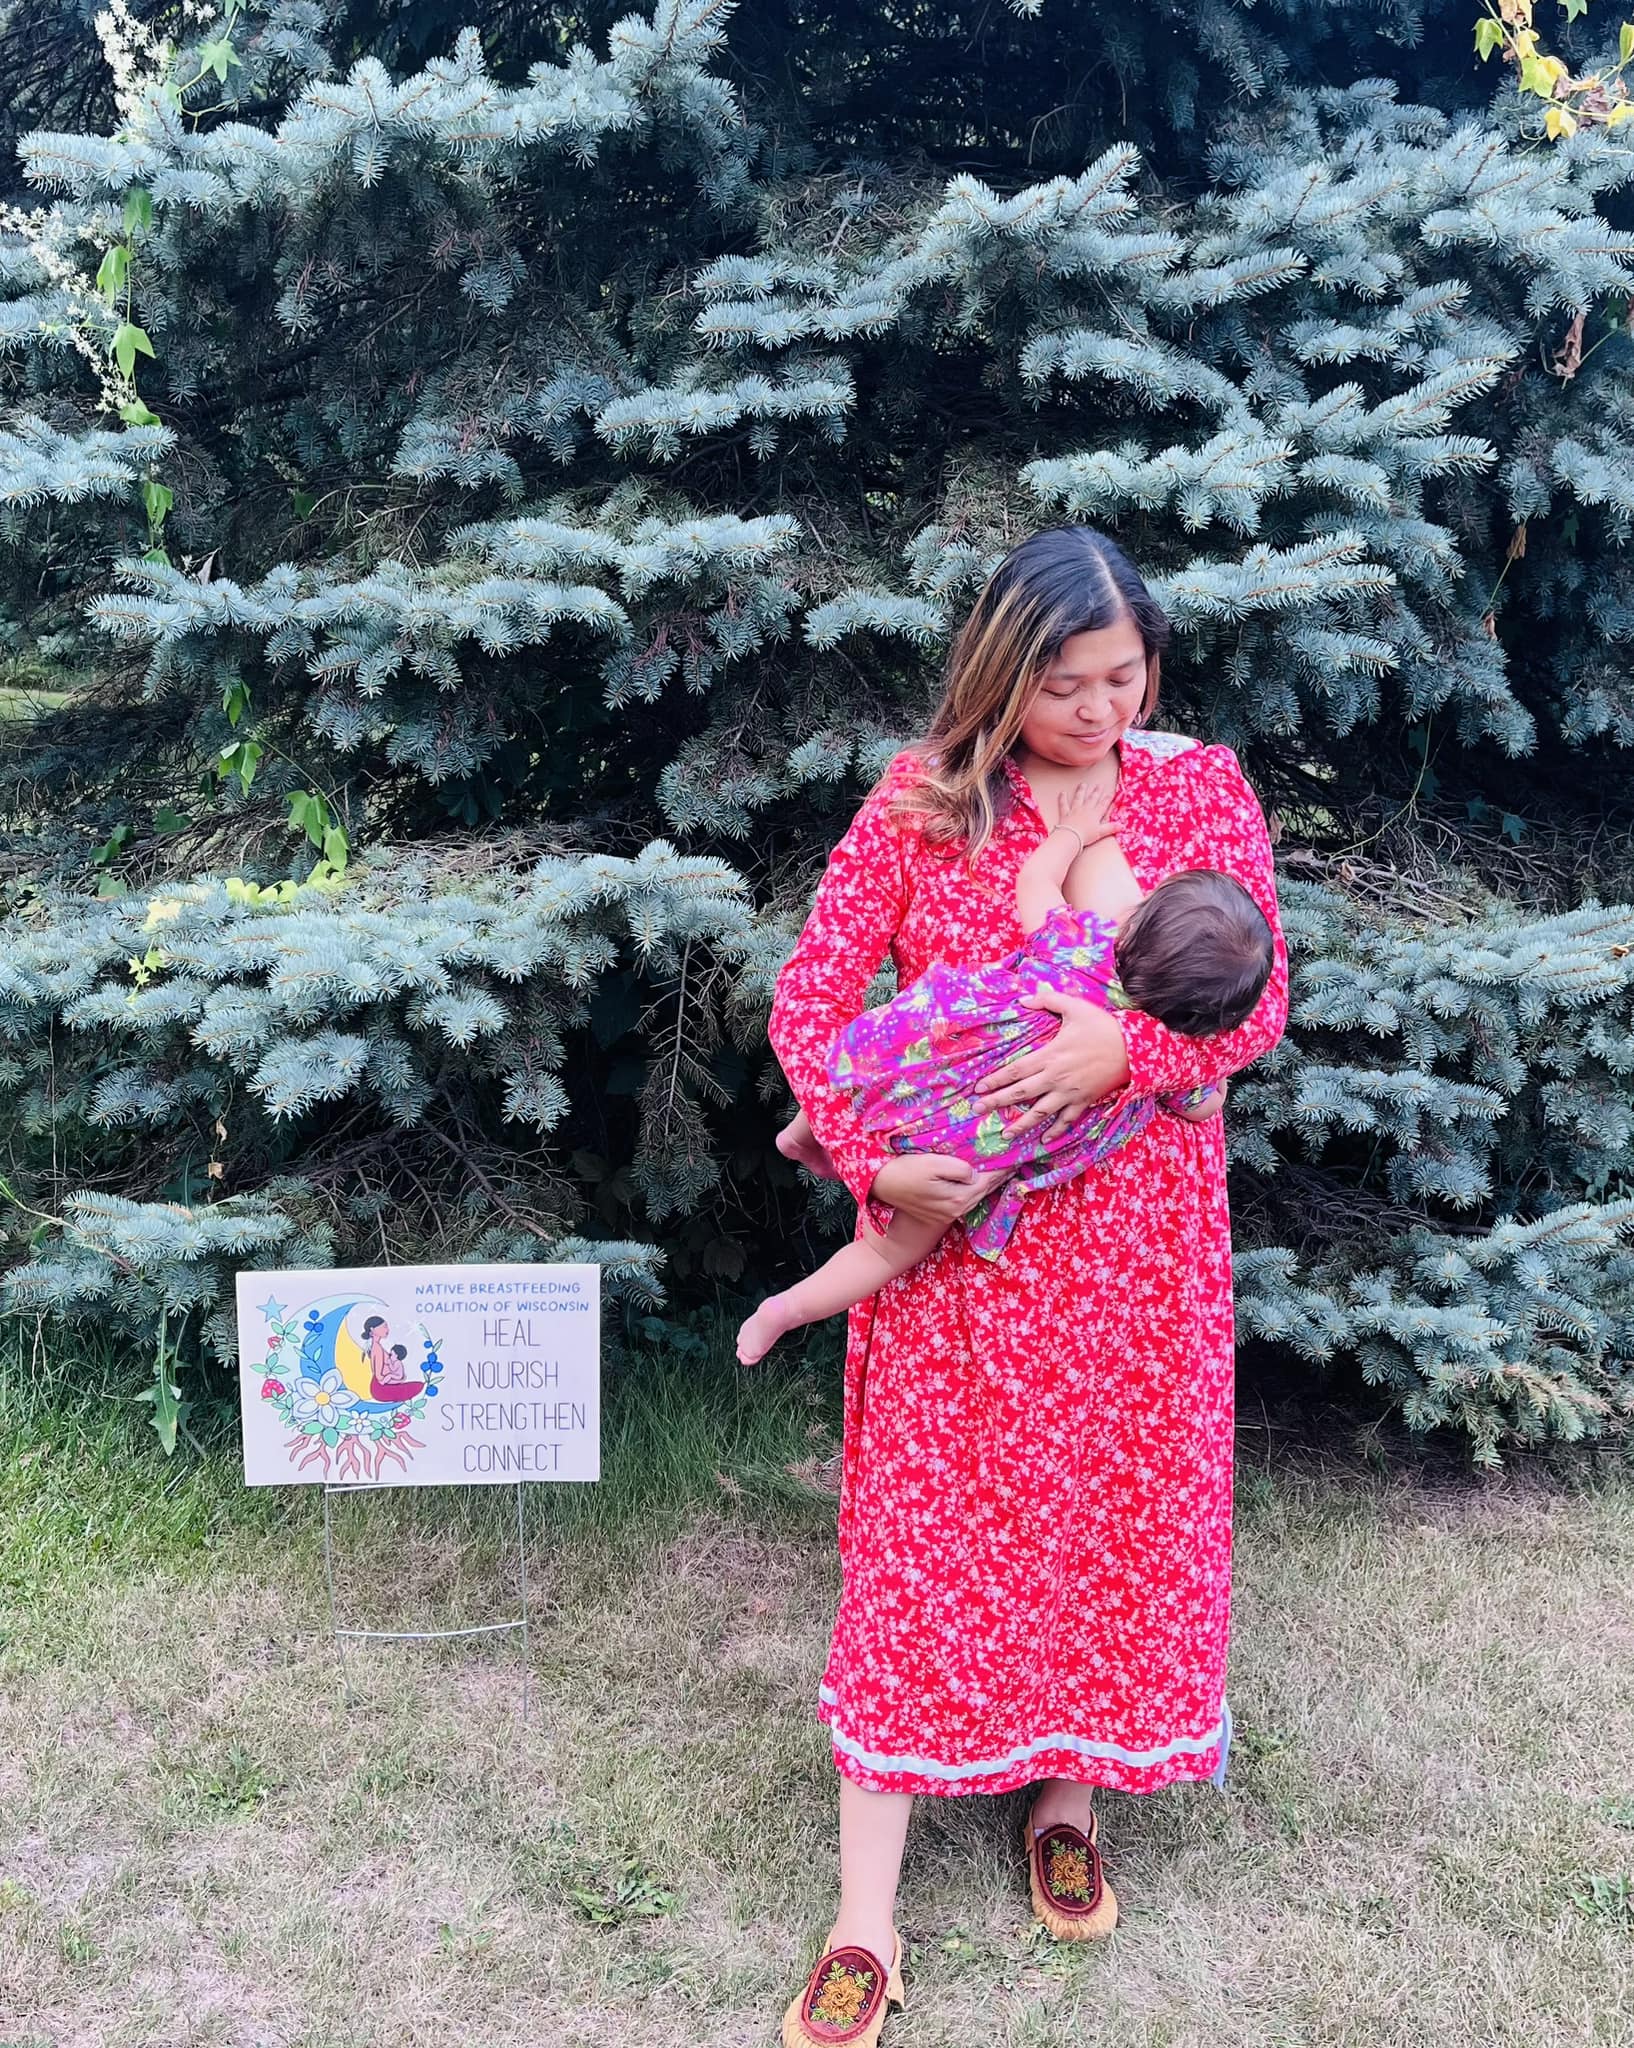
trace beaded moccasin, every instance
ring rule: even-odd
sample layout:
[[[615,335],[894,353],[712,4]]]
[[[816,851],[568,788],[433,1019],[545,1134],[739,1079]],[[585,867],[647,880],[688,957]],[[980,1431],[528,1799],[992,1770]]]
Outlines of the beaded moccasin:
[[[1047,1930],[1055,1939],[1066,1941],[1099,1938],[1110,1933],[1118,1921],[1118,1904],[1112,1888],[1105,1880],[1098,1848],[1098,1823],[1092,1814],[1088,1835],[1070,1824],[1056,1823],[1035,1830],[1030,1812],[1024,1830],[1034,1911]]]
[[[900,1936],[893,1931],[893,1952],[888,1970],[871,1951],[852,1945],[824,1950],[802,1991],[786,2010],[781,2031],[784,2048],[875,2048],[885,2021],[888,2003],[905,2004],[905,1992],[901,1973],[902,1947]]]

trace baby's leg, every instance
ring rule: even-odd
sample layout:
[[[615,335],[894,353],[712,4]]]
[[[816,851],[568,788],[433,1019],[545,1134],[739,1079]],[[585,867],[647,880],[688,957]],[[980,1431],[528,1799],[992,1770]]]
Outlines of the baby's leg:
[[[763,1302],[739,1329],[736,1353],[741,1364],[755,1364],[787,1331],[837,1313],[868,1297],[924,1257],[944,1235],[944,1227],[896,1212],[884,1236],[865,1226],[865,1235],[836,1253],[816,1272]]]
[[[817,1137],[804,1110],[800,1109],[792,1120],[778,1134],[775,1141],[778,1150],[786,1157],[806,1166],[820,1177],[834,1179],[838,1177],[828,1150]]]

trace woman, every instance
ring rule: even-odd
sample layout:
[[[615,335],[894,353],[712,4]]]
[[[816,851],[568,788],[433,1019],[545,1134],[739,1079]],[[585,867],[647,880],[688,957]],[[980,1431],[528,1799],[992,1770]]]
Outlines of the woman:
[[[840,1775],[841,1903],[826,1950],[784,2018],[784,2042],[871,2044],[902,1989],[893,1902],[912,1796],[1038,1787],[1025,1830],[1034,1906],[1053,1934],[1074,1939],[1109,1931],[1117,1905],[1100,1867],[1091,1787],[1143,1792],[1223,1770],[1230,1564],[1233,1324],[1223,1128],[1164,1115],[1096,1170],[1030,1197],[1001,1261],[975,1257],[960,1230],[849,1314],[839,1532],[843,1588],[818,1704]],[[946,1225],[974,1206],[994,1178],[949,1157],[889,1153],[826,1078],[828,1045],[857,1013],[888,949],[904,983],[934,959],[975,965],[1017,947],[1016,869],[1043,839],[1062,791],[1087,776],[1109,792],[1119,845],[1143,891],[1181,868],[1214,867],[1241,881],[1272,924],[1276,964],[1259,1006],[1239,1029],[1204,1042],[1049,991],[1038,998],[1063,1018],[1055,1037],[992,1076],[990,1101],[1025,1124],[1070,1119],[1114,1089],[1174,1093],[1246,1066],[1277,1042],[1287,1015],[1287,967],[1264,816],[1230,749],[1139,731],[1154,712],[1167,621],[1126,556],[1092,529],[1040,532],[1011,551],[985,585],[950,652],[944,691],[925,739],[897,755],[832,854],[803,933],[776,986],[768,1035],[817,1138],[878,1230],[895,1207]]]
[[[399,1376],[407,1370],[407,1349],[402,1343],[388,1348],[389,1325],[384,1317],[372,1316],[364,1322],[363,1335],[371,1370],[370,1393],[374,1401],[384,1403],[400,1403],[411,1399],[423,1390],[425,1381],[408,1381]]]

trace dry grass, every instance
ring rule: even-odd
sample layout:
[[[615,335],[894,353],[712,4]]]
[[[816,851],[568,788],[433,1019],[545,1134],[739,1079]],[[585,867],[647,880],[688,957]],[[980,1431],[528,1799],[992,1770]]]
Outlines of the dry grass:
[[[554,1517],[543,1488],[533,1497],[533,1712],[522,1727],[514,1649],[367,1646],[354,1653],[348,1706],[326,1629],[315,1499],[304,1497],[282,1525],[225,1523],[177,1558],[106,1555],[76,1577],[67,1554],[31,1584],[0,1668],[0,2043],[83,2048],[566,2048],[766,2044],[832,1913],[836,1847],[833,1769],[811,1706],[837,1583],[827,1505],[725,1494],[619,1535]],[[1102,1799],[1103,1840],[1127,1913],[1115,1940],[1088,1953],[1057,1948],[1031,1928],[1016,1838],[1024,1795],[921,1802],[911,1831],[900,1918],[909,1948],[909,2012],[890,2021],[884,2048],[1403,2048],[1634,2042],[1634,1491],[1553,1492],[1515,1481],[1484,1490],[1246,1468],[1240,1480],[1239,1589],[1233,1696],[1240,1730],[1228,1787]],[[347,1614],[381,1622],[508,1607],[503,1517],[378,1496],[341,1506]]]

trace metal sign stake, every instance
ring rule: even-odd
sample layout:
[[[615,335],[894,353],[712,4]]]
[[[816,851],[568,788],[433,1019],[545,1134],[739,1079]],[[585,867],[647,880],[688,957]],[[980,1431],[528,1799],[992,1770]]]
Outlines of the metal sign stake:
[[[529,1715],[531,1663],[527,1558],[522,1482],[516,1484],[516,1534],[521,1612],[516,1617],[502,1621],[430,1630],[393,1630],[340,1627],[336,1600],[331,1500],[334,1495],[394,1490],[387,1484],[367,1481],[323,1483],[323,1531],[325,1571],[332,1634],[336,1644],[344,1694],[348,1707],[357,1703],[346,1651],[347,1641],[370,1640],[430,1642],[517,1631],[521,1633],[522,1667],[521,1724],[527,1727]]]

